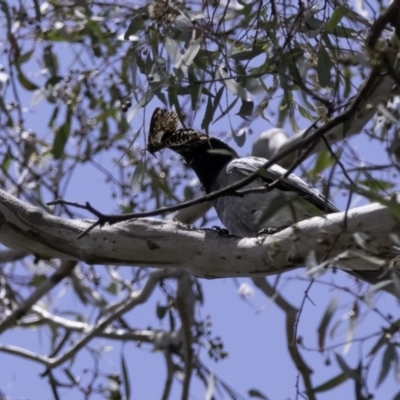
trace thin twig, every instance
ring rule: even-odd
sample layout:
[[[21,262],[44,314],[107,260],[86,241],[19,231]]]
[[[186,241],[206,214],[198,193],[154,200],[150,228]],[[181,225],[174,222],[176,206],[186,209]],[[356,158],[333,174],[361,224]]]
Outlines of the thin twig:
[[[286,325],[287,345],[289,353],[295,365],[302,376],[304,384],[309,400],[315,400],[311,378],[312,371],[305,362],[302,357],[297,346],[296,335],[296,324],[298,311],[299,310],[292,305],[278,292],[268,283],[267,279],[263,277],[253,278],[254,283],[267,297],[272,298],[274,302],[286,315]]]
[[[168,400],[170,395],[173,379],[174,367],[172,359],[171,354],[167,349],[164,354],[167,368],[167,376],[164,387],[162,398],[162,400]]]
[[[24,301],[13,311],[9,314],[4,317],[0,322],[0,334],[16,323],[21,318],[30,310],[32,306],[36,303],[46,294],[51,290],[63,279],[71,273],[77,262],[73,261],[64,260],[59,268],[43,283]]]

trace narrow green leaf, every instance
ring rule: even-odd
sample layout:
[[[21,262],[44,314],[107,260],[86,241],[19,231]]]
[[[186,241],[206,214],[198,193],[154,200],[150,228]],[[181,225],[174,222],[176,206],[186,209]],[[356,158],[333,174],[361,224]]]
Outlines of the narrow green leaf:
[[[308,176],[309,175],[311,179],[315,180],[322,171],[333,165],[335,161],[331,155],[327,150],[321,150],[318,154],[315,164],[313,169],[308,172]]]
[[[12,155],[11,154],[10,150],[8,147],[6,154],[5,154],[1,164],[1,170],[5,172],[7,172],[11,164],[11,162],[13,159]]]
[[[0,109],[5,115],[9,117],[9,113],[7,109],[2,96],[0,96]]]
[[[183,55],[179,58],[174,67],[174,72],[178,79],[181,80],[192,63],[194,59],[198,53],[200,49],[200,45],[202,40],[201,38],[197,39],[193,39],[191,40],[187,49]]]
[[[43,54],[43,61],[50,74],[52,78],[57,78],[59,65],[57,56],[52,52],[51,48],[46,47]]]
[[[121,367],[123,374],[124,385],[125,393],[125,398],[126,400],[130,400],[130,383],[128,369],[125,361],[124,354],[125,353],[121,352]]]
[[[29,80],[28,80],[21,70],[18,67],[18,71],[17,76],[19,81],[24,88],[29,91],[33,91],[38,89],[38,86],[33,83]]]
[[[384,181],[385,180],[373,179],[369,179],[367,180],[359,180],[357,183],[367,187],[372,190],[374,191],[378,191],[391,189],[396,185],[392,182]]]
[[[165,47],[169,56],[174,63],[177,63],[178,61],[181,57],[180,49],[178,44],[177,41],[169,37],[166,37],[165,43]]]
[[[364,383],[361,377],[362,377],[363,365],[361,359],[356,370],[353,370],[357,377],[358,378],[354,380],[355,382],[355,396],[356,400],[364,400],[365,398],[363,395],[363,391]]]
[[[3,0],[0,0],[0,7],[4,14],[6,18],[7,24],[7,32],[10,33],[11,33],[11,29],[12,23],[11,15],[9,10],[7,2]]]
[[[140,188],[145,175],[146,167],[145,169],[145,165],[146,164],[141,161],[139,161],[136,166],[134,173],[133,172],[131,183],[132,195],[136,195],[138,192]]]
[[[248,391],[248,395],[251,397],[256,398],[263,400],[269,400],[268,397],[258,390],[256,389],[251,389]]]
[[[35,275],[30,282],[30,286],[38,287],[39,286],[44,283],[47,279],[46,275],[41,274],[39,275]]]
[[[233,108],[236,104],[239,99],[238,96],[227,108],[227,109],[222,112],[214,121],[214,123],[215,123],[229,113]]]
[[[230,92],[231,92],[236,96],[240,98],[246,102],[252,102],[252,99],[249,92],[237,82],[232,78],[229,78],[229,76],[222,66],[217,70],[216,75],[216,79],[220,79],[222,84],[224,84]]]
[[[213,105],[211,97],[209,97],[207,103],[207,105],[205,113],[201,126],[202,129],[206,131],[207,134],[208,132],[209,125],[212,121],[213,117]]]
[[[70,134],[72,113],[68,107],[66,114],[65,122],[57,129],[54,140],[53,144],[52,153],[55,159],[59,159],[63,154],[65,145],[67,142]]]
[[[382,358],[381,370],[378,379],[376,386],[377,387],[379,387],[382,382],[384,381],[388,374],[391,366],[396,360],[397,358],[396,348],[393,343],[388,343],[388,344]]]
[[[195,280],[195,282],[197,293],[197,298],[201,305],[205,304],[204,303],[204,297],[203,293],[202,286],[198,280]]]
[[[34,50],[31,50],[21,55],[18,59],[18,66],[19,66],[24,63],[30,60],[30,59],[34,52]]]
[[[113,295],[116,295],[118,292],[118,287],[116,283],[115,282],[111,282],[109,286],[106,288],[105,289],[107,292]]]
[[[359,307],[357,302],[355,302],[352,306],[349,312],[349,326],[347,331],[346,340],[346,344],[343,350],[344,355],[348,352],[352,345],[355,334],[355,330],[357,326],[358,322],[359,311]]]
[[[389,338],[390,336],[385,333],[387,332],[384,332],[382,336],[378,339],[374,346],[368,354],[368,357],[372,356],[377,353],[380,348],[389,342]]]
[[[260,46],[255,46],[254,48],[245,50],[234,48],[230,56],[229,57],[234,59],[237,60],[250,60],[259,55],[265,52],[264,51]]]
[[[39,2],[38,0],[33,0],[34,7],[37,21],[41,22],[41,14]]]
[[[330,85],[331,81],[331,76],[330,71],[333,66],[332,60],[331,59],[328,53],[323,44],[321,44],[318,55],[318,63],[317,68],[318,78],[319,82],[322,87],[326,87]]]
[[[54,109],[50,119],[48,123],[48,127],[52,127],[58,115],[59,109],[59,107],[57,106],[55,107],[54,108]]]
[[[252,101],[244,101],[243,99],[241,107],[237,115],[238,115],[244,119],[244,120],[248,120],[247,116],[248,117],[251,117],[253,113],[254,107],[254,102]]]
[[[208,379],[207,388],[205,395],[205,400],[211,400],[215,397],[212,395],[214,394],[215,386],[215,377],[213,372],[211,370],[211,372]]]
[[[339,366],[345,374],[347,374],[349,378],[357,380],[358,378],[359,380],[359,376],[354,369],[350,368],[345,361],[343,357],[342,357],[338,354],[335,353],[335,355],[337,362]]]
[[[161,320],[164,318],[168,309],[166,306],[161,305],[158,303],[157,302],[156,313],[157,317]]]
[[[325,28],[327,32],[332,32],[336,27],[343,17],[347,14],[348,10],[346,6],[341,5],[337,7],[336,7],[332,15],[328,21]]]
[[[175,319],[173,313],[171,309],[168,309],[168,313],[170,326],[170,330],[171,332],[175,331],[176,326]]]
[[[313,389],[313,393],[322,392],[330,390],[340,385],[349,379],[348,375],[346,373],[342,373],[320,385]]]
[[[243,146],[246,140],[246,134],[248,130],[248,128],[243,128],[236,131],[237,130],[232,130],[232,136],[238,146],[241,147]]]
[[[338,307],[338,300],[335,296],[330,302],[325,312],[318,328],[318,342],[319,350],[322,351],[325,349],[325,339],[328,326],[332,318]]]
[[[213,104],[213,116],[214,116],[217,109],[220,104],[223,93],[225,89],[225,86],[221,86],[221,87],[218,91],[215,97]]]
[[[143,28],[145,22],[141,15],[136,15],[132,20],[124,34],[124,40],[129,40],[129,37],[133,35],[137,32]]]
[[[191,102],[191,107],[193,111],[196,111],[198,107],[198,103],[201,97],[202,89],[203,89],[203,85],[199,83],[190,87],[189,92],[190,90]]]
[[[150,102],[154,95],[154,92],[146,92],[138,103],[137,103],[132,107],[127,116],[127,121],[128,123],[131,122],[136,115],[140,108],[145,106],[146,105]]]

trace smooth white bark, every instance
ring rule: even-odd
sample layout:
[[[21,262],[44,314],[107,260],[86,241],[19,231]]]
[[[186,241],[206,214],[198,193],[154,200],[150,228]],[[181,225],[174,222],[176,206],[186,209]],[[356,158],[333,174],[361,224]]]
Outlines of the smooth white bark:
[[[340,256],[339,265],[354,269],[379,269],[382,263],[364,257],[372,255],[380,260],[393,258],[391,232],[400,234],[394,218],[387,208],[379,204],[373,204],[351,210],[347,213],[339,213],[303,221],[291,227],[272,235],[255,238],[241,238],[221,236],[212,230],[199,230],[172,220],[140,219],[95,229],[80,240],[76,237],[92,222],[85,220],[71,220],[53,216],[23,202],[0,190],[0,241],[8,247],[33,253],[40,258],[58,258],[66,260],[80,260],[90,264],[144,265],[158,268],[170,268],[179,267],[199,277],[223,277],[254,276],[274,274],[290,269],[304,266],[311,250],[315,252],[317,262]]]

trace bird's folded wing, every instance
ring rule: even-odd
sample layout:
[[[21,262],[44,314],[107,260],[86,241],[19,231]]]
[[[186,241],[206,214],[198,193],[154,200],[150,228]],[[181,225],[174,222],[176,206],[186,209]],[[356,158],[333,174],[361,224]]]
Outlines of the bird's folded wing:
[[[267,183],[269,184],[279,179],[279,181],[275,187],[277,189],[288,192],[294,192],[304,199],[311,203],[319,209],[327,213],[334,213],[340,211],[331,203],[316,189],[310,186],[295,174],[290,174],[289,176],[282,178],[287,171],[287,170],[275,164],[266,169],[262,167],[268,160],[256,157],[245,157],[231,161],[227,166],[226,172],[229,174],[236,172],[241,174],[245,177],[255,172],[259,171],[259,177],[260,185]]]

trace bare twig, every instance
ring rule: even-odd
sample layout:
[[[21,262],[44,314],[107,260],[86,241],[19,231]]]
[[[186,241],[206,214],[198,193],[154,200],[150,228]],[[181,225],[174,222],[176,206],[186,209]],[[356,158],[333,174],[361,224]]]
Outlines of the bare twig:
[[[0,345],[0,352],[4,352],[15,355],[38,362],[46,366],[48,371],[60,365],[70,358],[93,338],[103,332],[111,322],[134,307],[147,301],[147,300],[153,292],[158,282],[163,279],[170,278],[178,278],[182,276],[182,272],[177,270],[171,271],[160,270],[152,273],[149,277],[142,290],[138,293],[133,292],[125,299],[120,302],[120,306],[107,316],[103,318],[84,332],[84,335],[75,342],[65,353],[60,356],[55,358],[39,355],[23,348],[12,346]]]
[[[395,28],[397,36],[400,38],[399,28],[400,29],[398,21],[399,16],[400,0],[394,0],[386,10],[384,13],[379,16],[372,26],[368,36],[366,40],[366,46],[373,49],[382,32],[385,28],[388,23],[391,23]]]
[[[168,400],[170,395],[173,380],[174,368],[172,359],[171,354],[167,349],[164,354],[167,368],[167,376],[162,396],[162,400]]]
[[[72,261],[64,260],[59,268],[43,283],[21,304],[13,311],[8,315],[5,316],[0,322],[0,334],[13,325],[18,322],[18,320],[26,314],[36,302],[51,290],[63,279],[71,273],[77,262]]]
[[[176,300],[176,306],[180,316],[184,340],[184,359],[185,363],[184,374],[184,378],[181,399],[185,400],[189,398],[189,390],[193,367],[192,331],[191,330],[194,320],[195,296],[193,292],[193,284],[191,276],[187,273],[184,273],[178,281],[178,286]]]
[[[315,400],[311,378],[312,371],[305,362],[302,357],[297,346],[296,337],[296,328],[295,330],[298,309],[293,306],[274,289],[265,278],[261,277],[259,278],[253,278],[254,284],[268,297],[272,299],[275,303],[286,315],[286,330],[288,351],[295,365],[302,376],[303,380],[309,400]]]
[[[1,251],[0,252],[0,262],[1,264],[9,262],[17,261],[24,258],[29,255],[29,253],[25,251],[12,249],[5,249]]]

